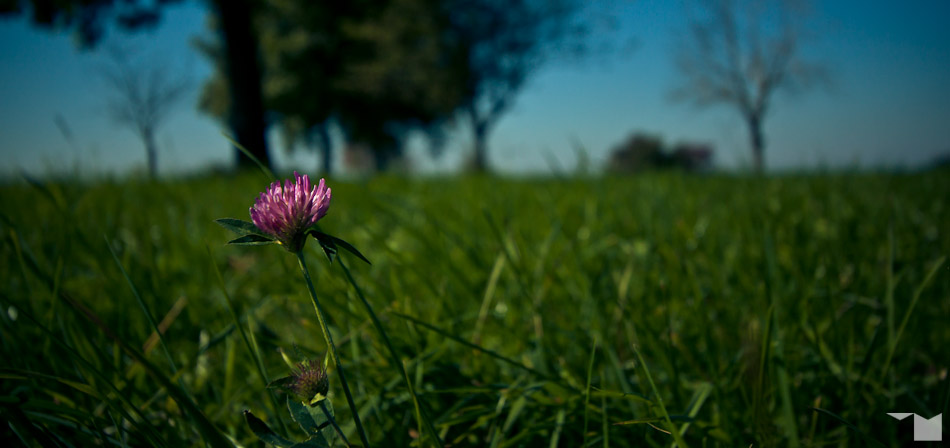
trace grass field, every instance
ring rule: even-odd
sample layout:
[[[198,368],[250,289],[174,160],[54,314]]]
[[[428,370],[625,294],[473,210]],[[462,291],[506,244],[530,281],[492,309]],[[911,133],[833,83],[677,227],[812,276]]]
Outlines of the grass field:
[[[899,446],[912,443],[912,419],[897,422],[886,412],[915,412],[927,418],[950,411],[950,218],[950,172],[909,175],[838,175],[765,178],[655,174],[627,178],[506,180],[487,178],[406,179],[378,178],[361,184],[332,180],[333,202],[322,229],[354,244],[373,264],[342,254],[352,282],[338,261],[330,263],[313,241],[304,250],[366,432],[373,446],[580,447],[686,445],[692,447]],[[226,216],[248,220],[248,208],[269,180],[252,173],[237,177],[165,182],[23,183],[0,187],[1,267],[0,312],[2,438],[31,446],[263,446],[241,415],[246,408],[281,436],[298,442],[307,438],[288,411],[284,396],[265,384],[291,372],[283,357],[324,359],[327,348],[294,256],[276,246],[227,246],[232,235],[213,221]],[[330,369],[330,400],[349,442],[360,441],[334,369]],[[395,362],[358,293],[370,303],[406,372]]]

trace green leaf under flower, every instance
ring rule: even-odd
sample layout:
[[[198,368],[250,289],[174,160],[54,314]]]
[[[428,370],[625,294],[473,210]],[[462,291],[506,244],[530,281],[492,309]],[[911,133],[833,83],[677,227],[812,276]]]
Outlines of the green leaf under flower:
[[[274,380],[267,384],[266,388],[272,389],[276,389],[288,393],[292,393],[293,376],[286,376]]]
[[[226,244],[239,245],[261,245],[274,244],[278,242],[270,237],[260,235],[250,234],[241,237],[230,241]]]
[[[308,435],[314,435],[321,434],[321,430],[330,426],[330,422],[326,418],[319,409],[313,409],[293,397],[287,397],[287,405],[292,417]]]
[[[322,436],[318,434],[310,438],[303,442],[297,443],[290,448],[329,448],[329,445],[326,441]]]
[[[244,415],[248,426],[261,441],[280,448],[290,448],[299,444],[297,444],[280,436],[275,432],[263,421],[252,414],[250,410],[245,410]]]
[[[274,239],[268,235],[251,222],[241,220],[232,218],[222,218],[215,220],[215,222],[225,228],[239,235],[245,236],[246,235],[256,235],[272,239]]]
[[[338,251],[338,247],[349,252],[370,265],[373,264],[351,244],[337,237],[324,233],[315,226],[307,230],[307,234],[313,236],[319,243],[326,253],[331,262]]]
[[[332,263],[338,252],[335,244],[331,241],[325,241],[318,239],[318,242],[325,253],[330,263]]]

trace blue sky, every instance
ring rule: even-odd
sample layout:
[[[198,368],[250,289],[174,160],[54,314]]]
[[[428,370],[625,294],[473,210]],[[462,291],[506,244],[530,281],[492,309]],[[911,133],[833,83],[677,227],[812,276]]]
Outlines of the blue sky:
[[[829,1],[814,5],[810,30],[817,38],[808,41],[808,55],[827,64],[834,81],[831,87],[793,96],[778,95],[765,125],[769,168],[916,166],[950,150],[950,25],[950,1],[906,1]],[[614,1],[612,14],[620,26],[609,36],[622,44],[632,37],[638,42],[634,49],[578,63],[548,65],[533,78],[491,136],[491,162],[503,172],[549,171],[551,160],[567,170],[575,166],[575,144],[583,146],[595,167],[607,160],[610,148],[635,131],[656,134],[671,143],[682,141],[707,142],[716,148],[716,164],[726,168],[745,167],[750,159],[745,127],[734,110],[724,107],[701,109],[669,101],[677,78],[670,56],[684,17],[682,1]],[[0,20],[0,173],[9,174],[22,170],[36,174],[78,169],[83,173],[122,173],[145,166],[144,150],[133,133],[110,122],[105,113],[107,90],[98,73],[107,60],[104,51],[77,51],[69,34],[33,29],[22,17]],[[192,78],[198,86],[211,71],[206,61],[189,46],[192,37],[205,32],[205,11],[198,1],[166,9],[158,30],[127,35],[111,29],[102,47],[119,43]],[[159,169],[162,173],[185,172],[207,166],[229,164],[232,155],[217,123],[194,110],[198,87],[159,132]],[[433,162],[418,144],[409,153],[419,171],[451,171],[459,165],[470,142],[465,128],[452,133],[448,152]],[[311,170],[318,165],[314,156],[304,153],[287,156],[275,134],[270,141],[279,168]],[[53,120],[59,114],[73,133],[74,144],[67,142]]]

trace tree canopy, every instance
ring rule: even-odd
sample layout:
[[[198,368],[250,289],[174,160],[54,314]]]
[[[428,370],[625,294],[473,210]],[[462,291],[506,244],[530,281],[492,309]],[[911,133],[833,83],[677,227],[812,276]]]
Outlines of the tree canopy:
[[[199,108],[227,123],[238,141],[268,166],[266,127],[277,124],[290,148],[301,146],[320,149],[324,171],[332,165],[329,128],[336,126],[350,145],[371,148],[380,170],[402,155],[407,137],[418,132],[429,137],[434,154],[439,154],[444,129],[462,117],[473,132],[475,169],[487,170],[487,142],[489,134],[535,71],[551,58],[582,49],[585,30],[576,14],[581,4],[575,0],[358,0],[350,2],[312,2],[304,0],[207,0],[216,37],[199,41],[197,45],[214,63],[217,72],[204,86]],[[0,0],[0,13],[17,14],[29,12],[35,24],[74,30],[83,45],[95,45],[110,21],[124,29],[137,29],[158,24],[161,6],[181,0]],[[251,163],[238,151],[238,164]]]
[[[487,169],[487,137],[492,127],[509,108],[529,77],[550,57],[579,49],[584,30],[574,16],[580,4],[565,0],[550,2],[522,0],[366,0],[344,3],[313,3],[302,0],[269,0],[263,3],[253,21],[260,40],[263,68],[263,90],[268,122],[279,126],[290,149],[301,146],[320,150],[323,170],[332,167],[328,129],[335,124],[350,147],[370,147],[380,170],[402,155],[406,138],[416,132],[429,137],[433,154],[439,155],[442,132],[458,118],[465,118],[474,134],[476,169]],[[224,118],[228,78],[220,71],[205,87],[201,108],[213,115]],[[221,60],[214,41],[199,44],[212,59]]]
[[[72,30],[79,44],[84,48],[89,48],[100,42],[110,21],[124,30],[134,30],[156,26],[160,22],[160,8],[166,4],[177,3],[182,0],[157,0],[153,1],[143,0],[0,0],[0,15],[29,14],[32,22],[37,25],[58,30]]]
[[[407,136],[417,130],[435,138],[461,102],[466,72],[460,48],[439,37],[447,28],[447,19],[442,10],[444,2],[437,0],[371,0],[349,3],[312,3],[299,0],[269,0],[255,17],[254,25],[259,34],[263,66],[263,88],[268,122],[278,125],[290,150],[299,146],[318,149],[322,155],[322,168],[328,172],[331,162],[328,128],[335,123],[349,143],[372,147],[378,168],[385,168],[388,162],[400,156]],[[201,101],[202,109],[215,116],[224,118],[229,97],[225,94],[228,78],[219,70],[206,86]],[[216,42],[202,41],[198,46],[221,66],[220,51]]]

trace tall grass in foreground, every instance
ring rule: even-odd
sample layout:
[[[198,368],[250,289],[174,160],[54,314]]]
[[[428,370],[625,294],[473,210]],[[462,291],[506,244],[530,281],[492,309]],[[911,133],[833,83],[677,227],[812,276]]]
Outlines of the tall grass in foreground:
[[[909,421],[893,421],[886,412],[914,412],[928,417],[950,410],[950,326],[950,227],[950,175],[934,173],[911,176],[865,175],[763,179],[666,175],[585,180],[504,180],[481,178],[432,180],[376,179],[364,184],[333,182],[334,206],[321,228],[354,244],[374,262],[370,267],[341,252],[342,263],[308,263],[370,442],[375,446],[434,445],[423,423],[428,419],[445,446],[900,446],[913,440]],[[161,183],[19,184],[0,188],[0,263],[5,280],[0,285],[0,413],[5,422],[0,437],[34,446],[218,446],[259,444],[242,417],[247,408],[289,439],[305,438],[265,383],[288,372],[282,354],[295,345],[303,357],[320,358],[327,350],[306,291],[300,287],[297,261],[278,250],[249,250],[222,245],[230,236],[212,221],[225,215],[246,219],[248,203],[267,183],[258,176]],[[340,390],[331,389],[338,423],[351,442],[358,438]],[[306,246],[310,261],[323,256],[318,244]]]

